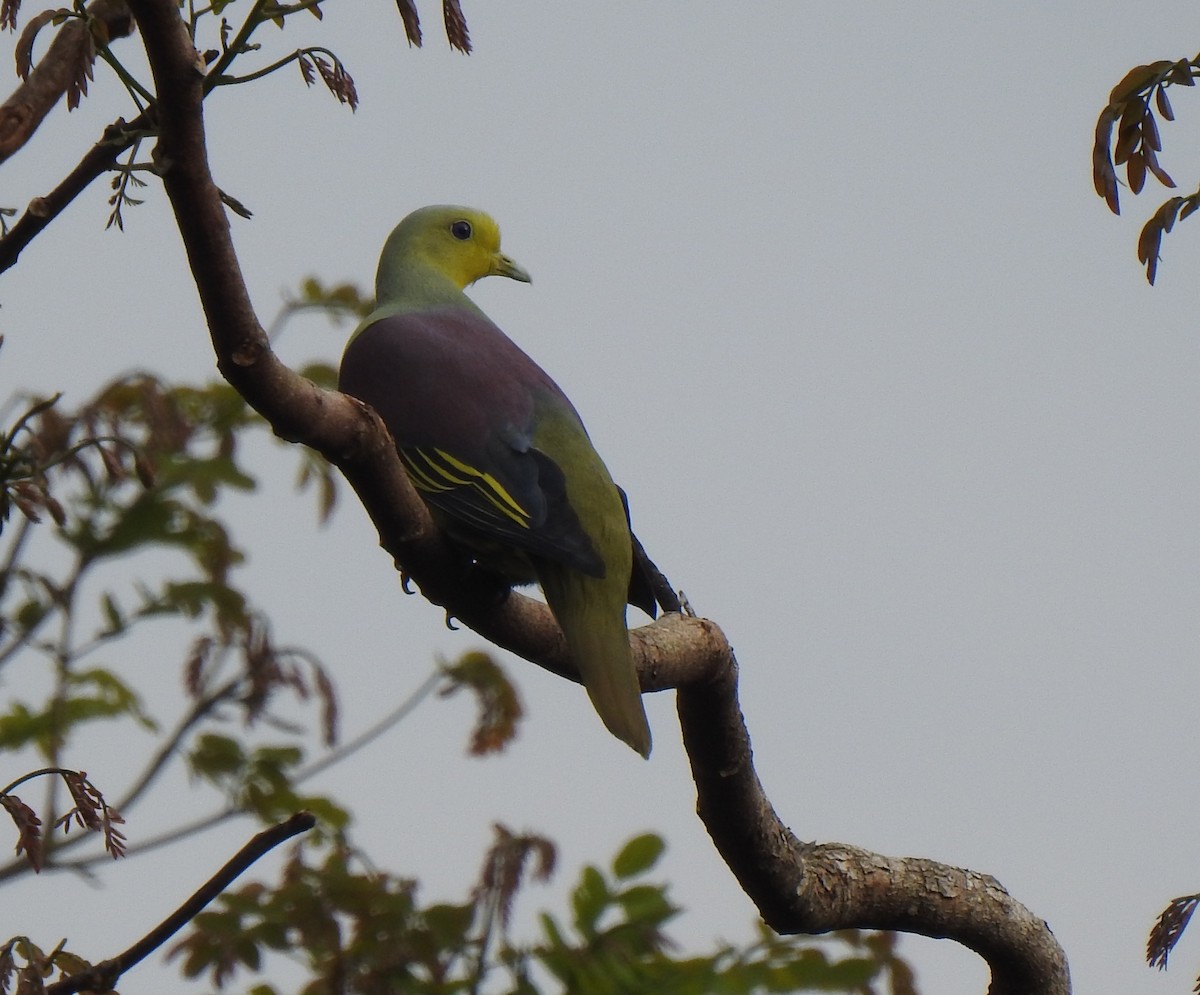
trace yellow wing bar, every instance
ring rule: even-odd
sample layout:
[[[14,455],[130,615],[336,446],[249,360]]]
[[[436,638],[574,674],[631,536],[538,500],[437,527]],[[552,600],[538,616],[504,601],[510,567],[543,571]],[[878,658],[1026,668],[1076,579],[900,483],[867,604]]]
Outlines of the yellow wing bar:
[[[529,528],[530,515],[491,474],[479,470],[437,448],[432,450],[406,449],[399,454],[416,488],[432,493],[444,492],[463,487],[471,487],[499,512],[523,528]]]

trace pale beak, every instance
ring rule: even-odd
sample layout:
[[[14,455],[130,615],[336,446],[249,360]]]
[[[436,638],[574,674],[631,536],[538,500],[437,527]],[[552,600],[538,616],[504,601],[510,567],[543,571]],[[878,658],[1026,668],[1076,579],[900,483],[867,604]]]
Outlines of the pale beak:
[[[521,282],[532,283],[531,278],[527,271],[508,256],[497,252],[493,257],[490,274],[504,276]]]

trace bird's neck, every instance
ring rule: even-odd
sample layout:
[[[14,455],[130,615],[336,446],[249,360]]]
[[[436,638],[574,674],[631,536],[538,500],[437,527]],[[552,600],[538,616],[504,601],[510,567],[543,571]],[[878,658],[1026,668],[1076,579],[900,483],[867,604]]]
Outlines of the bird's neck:
[[[389,265],[388,261],[381,261],[376,277],[376,299],[380,304],[401,305],[407,308],[424,308],[450,303],[460,303],[466,299],[462,289],[455,281],[433,267],[405,265],[401,266]]]

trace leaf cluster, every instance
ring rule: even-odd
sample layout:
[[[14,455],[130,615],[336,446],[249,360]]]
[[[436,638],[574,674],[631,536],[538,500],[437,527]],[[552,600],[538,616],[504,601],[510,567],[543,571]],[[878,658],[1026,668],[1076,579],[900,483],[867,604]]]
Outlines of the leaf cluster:
[[[472,47],[465,18],[461,8],[460,0],[443,0],[443,19],[448,42],[451,47],[465,54],[470,54]],[[402,20],[407,40],[411,46],[420,47],[422,43],[422,32],[419,13],[414,0],[395,0]]]
[[[1094,188],[1114,214],[1120,214],[1118,166],[1124,166],[1128,187],[1135,196],[1143,190],[1147,176],[1151,175],[1167,188],[1175,188],[1175,182],[1157,160],[1162,144],[1156,112],[1166,121],[1174,121],[1174,113],[1166,89],[1173,85],[1193,87],[1200,72],[1200,55],[1194,59],[1162,60],[1133,68],[1111,91],[1108,103],[1098,118],[1092,155]],[[1191,195],[1171,197],[1155,212],[1143,228],[1138,241],[1138,259],[1145,266],[1148,281],[1153,284],[1156,277],[1162,237],[1171,230],[1177,220],[1183,220],[1200,207],[1199,189]]]
[[[322,741],[328,746],[338,738],[335,684],[319,661],[302,649],[276,643],[262,614],[235,580],[236,567],[246,558],[217,511],[226,495],[252,491],[257,486],[242,457],[245,432],[262,425],[236,393],[225,384],[173,385],[143,373],[113,380],[76,411],[64,411],[56,399],[13,399],[22,412],[0,438],[0,507],[21,512],[0,535],[0,669],[21,664],[51,678],[42,699],[11,697],[0,710],[0,752],[32,751],[57,769],[75,734],[90,723],[127,723],[157,735],[161,725],[142,701],[123,640],[150,624],[172,620],[197,632],[180,666],[186,708],[118,806],[86,805],[90,782],[63,778],[75,806],[67,817],[93,829],[100,820],[110,851],[119,848],[115,812],[137,801],[174,757],[185,757],[194,776],[217,782],[213,746],[183,748],[203,735],[219,738],[213,723],[273,724],[295,739],[302,730],[274,714],[279,695],[317,703]],[[220,770],[227,800],[266,819],[303,801],[321,809],[319,799],[300,799],[281,773],[289,754],[264,748]],[[10,793],[3,803],[18,824],[22,848],[37,865],[43,856],[33,810]],[[301,462],[304,481],[322,480],[322,514],[334,506],[332,474],[313,467],[318,457],[306,452]],[[326,805],[332,825],[338,812]],[[46,530],[45,510],[55,526]]]
[[[455,663],[442,666],[442,672],[446,680],[438,695],[442,697],[450,697],[465,689],[473,694],[477,703],[478,717],[471,735],[468,751],[470,755],[480,757],[500,752],[516,737],[517,726],[524,712],[514,686],[491,656],[482,652],[467,652]]]
[[[360,855],[338,840],[321,853],[307,844],[295,846],[276,884],[251,883],[220,897],[217,907],[196,917],[187,935],[172,950],[189,978],[204,976],[219,990],[233,989],[239,975],[268,975],[270,954],[290,951],[303,959],[304,978],[288,990],[307,995],[336,991],[373,995],[399,991],[414,995],[492,992],[516,995],[569,992],[579,995],[624,995],[635,991],[668,995],[706,995],[804,991],[889,992],[895,995],[914,993],[911,971],[894,954],[894,938],[888,934],[840,933],[826,940],[779,938],[762,927],[758,940],[742,948],[724,944],[708,955],[678,957],[664,927],[682,911],[669,898],[666,885],[649,879],[666,847],[659,836],[647,833],[625,843],[606,870],[585,866],[571,892],[569,918],[544,912],[538,917],[539,933],[530,943],[518,942],[511,933],[512,906],[525,885],[551,879],[556,859],[555,846],[545,838],[497,826],[478,881],[464,902],[421,904],[417,882],[364,868]],[[257,979],[245,990],[253,995],[276,995],[284,989]]]
[[[62,942],[48,952],[25,936],[17,936],[0,945],[0,993],[7,995],[11,991],[15,991],[15,995],[40,995],[57,973],[59,981],[89,969],[92,964],[66,949]],[[114,991],[93,993],[95,995],[117,995]]]
[[[40,871],[43,863],[42,821],[31,807],[14,794],[17,787],[38,776],[59,775],[68,790],[75,805],[54,823],[68,832],[72,824],[102,834],[106,849],[114,859],[125,854],[125,836],[116,826],[124,823],[123,817],[107,803],[101,791],[89,781],[85,772],[56,768],[48,768],[26,774],[0,791],[0,805],[11,817],[18,830],[17,855],[24,853],[34,871]]]

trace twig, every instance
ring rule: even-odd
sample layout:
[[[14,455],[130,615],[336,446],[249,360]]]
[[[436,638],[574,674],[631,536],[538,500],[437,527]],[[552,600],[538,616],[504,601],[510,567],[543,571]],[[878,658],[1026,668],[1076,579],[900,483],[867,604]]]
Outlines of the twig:
[[[243,848],[172,914],[127,950],[112,958],[46,987],[46,995],[69,995],[84,991],[107,991],[113,989],[121,976],[153,952],[183,927],[249,867],[276,846],[312,828],[316,820],[310,812],[299,812],[287,820],[257,834]]]
[[[4,272],[15,264],[22,250],[28,245],[93,181],[113,166],[120,155],[133,144],[150,123],[148,115],[144,113],[128,123],[118,120],[106,128],[101,138],[85,155],[69,174],[49,193],[34,200],[21,217],[0,240],[0,272]]]
[[[293,785],[300,785],[367,746],[402,720],[435,689],[444,676],[440,669],[434,672],[402,702],[380,719],[355,737],[296,772],[292,779]],[[142,839],[126,848],[124,856],[129,857],[163,847],[206,830],[234,818],[251,814],[243,808],[227,805],[219,810],[156,835]],[[46,870],[68,870],[86,874],[98,863],[107,862],[107,854],[82,857],[68,861],[57,860]],[[0,869],[0,882],[26,870],[27,864],[23,861],[14,861]],[[55,847],[55,853],[61,853],[85,837],[73,837]],[[116,808],[125,813],[136,796],[132,790]],[[165,750],[156,755],[154,767],[162,766],[157,761],[167,759]]]

